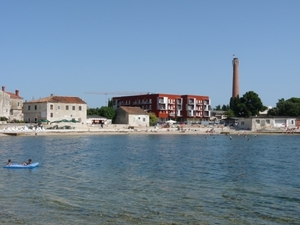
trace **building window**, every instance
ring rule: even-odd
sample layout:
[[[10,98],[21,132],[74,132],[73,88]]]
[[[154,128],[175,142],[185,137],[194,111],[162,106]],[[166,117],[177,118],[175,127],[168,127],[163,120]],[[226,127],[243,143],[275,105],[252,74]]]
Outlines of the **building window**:
[[[66,109],[67,110],[69,110],[69,106],[67,104]]]
[[[72,110],[75,110],[75,106],[72,106]]]
[[[267,124],[270,124],[270,120],[268,118],[266,121]]]
[[[244,121],[241,121],[241,125],[244,125]]]
[[[79,110],[81,111],[82,110],[82,106],[79,106]]]
[[[53,117],[53,113],[50,113],[50,117]]]
[[[260,120],[256,120],[256,123],[259,124],[260,124]]]
[[[34,109],[37,110],[37,105],[36,106],[35,104]]]
[[[17,105],[20,106],[20,102],[19,101]]]
[[[57,106],[57,109],[60,110],[60,106]]]
[[[50,105],[50,110],[53,110],[53,105]]]
[[[147,119],[143,118],[143,122],[147,121],[145,120]]]
[[[30,110],[30,105],[28,105],[28,110]]]

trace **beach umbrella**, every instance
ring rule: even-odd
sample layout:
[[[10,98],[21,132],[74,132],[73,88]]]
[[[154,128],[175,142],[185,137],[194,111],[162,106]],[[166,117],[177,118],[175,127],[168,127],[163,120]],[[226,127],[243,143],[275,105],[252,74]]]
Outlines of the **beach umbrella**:
[[[166,123],[168,123],[172,124],[178,122],[174,120],[167,120]]]

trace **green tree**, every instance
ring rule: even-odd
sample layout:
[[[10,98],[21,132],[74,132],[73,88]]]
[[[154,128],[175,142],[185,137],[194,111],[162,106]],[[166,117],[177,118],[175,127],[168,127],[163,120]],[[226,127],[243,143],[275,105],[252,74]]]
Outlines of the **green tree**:
[[[155,126],[157,124],[158,120],[158,118],[155,113],[151,112],[150,114],[149,112],[149,125],[151,126]]]
[[[235,113],[233,114],[237,117],[247,117],[254,116],[258,115],[260,111],[263,111],[268,108],[266,107],[262,104],[261,100],[256,92],[250,91],[244,94],[240,99],[239,96],[230,98],[230,109]]]
[[[228,111],[230,109],[229,105],[224,105],[224,103],[221,109],[223,111]]]
[[[100,109],[98,108],[88,108],[87,111],[87,115],[100,115],[100,111],[99,113]]]
[[[115,115],[116,115],[116,111],[111,107],[108,107],[102,106],[99,111],[99,115],[107,118],[108,119],[114,119]]]
[[[235,97],[231,97],[230,99],[230,103],[229,105],[231,112],[232,114],[233,112],[233,116],[235,116],[239,115],[240,110],[239,106],[240,102],[240,100],[239,96]]]
[[[234,110],[228,109],[230,110],[227,110],[224,114],[228,117],[235,117],[235,115],[233,111]]]
[[[114,108],[113,107],[113,101],[109,99],[108,100],[108,107]]]
[[[283,98],[278,100],[278,103],[277,103],[275,108],[273,108],[268,111],[268,115],[275,116],[300,116],[300,98],[297,98],[293,97],[285,101]]]
[[[221,106],[219,105],[217,105],[214,109],[214,110],[219,111],[221,110]]]
[[[230,109],[229,105],[227,105],[223,104],[221,108],[221,105],[217,105],[214,109],[214,110],[219,111],[228,111]]]

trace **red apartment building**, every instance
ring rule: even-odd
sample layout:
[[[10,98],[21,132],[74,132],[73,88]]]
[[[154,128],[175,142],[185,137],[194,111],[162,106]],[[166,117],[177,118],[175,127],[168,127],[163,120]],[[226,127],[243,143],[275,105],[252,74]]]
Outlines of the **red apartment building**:
[[[199,122],[202,120],[209,120],[211,107],[210,104],[210,100],[208,96],[186,95],[162,94],[161,93],[155,94],[150,93],[148,94],[130,96],[114,97],[112,99],[115,110],[120,106],[126,106],[139,107],[146,111],[155,113],[161,123],[162,122],[171,119],[178,121],[185,122]]]

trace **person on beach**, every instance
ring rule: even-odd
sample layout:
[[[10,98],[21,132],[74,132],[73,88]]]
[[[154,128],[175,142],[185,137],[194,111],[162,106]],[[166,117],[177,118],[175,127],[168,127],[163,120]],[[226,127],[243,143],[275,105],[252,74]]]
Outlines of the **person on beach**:
[[[28,162],[25,161],[21,164],[25,166],[28,165],[32,164],[32,160],[30,159],[29,158]]]
[[[6,165],[9,165],[7,166],[11,165],[11,159],[8,159],[8,161]]]

